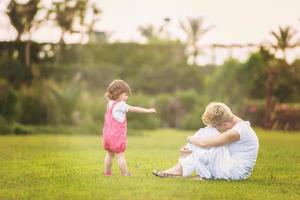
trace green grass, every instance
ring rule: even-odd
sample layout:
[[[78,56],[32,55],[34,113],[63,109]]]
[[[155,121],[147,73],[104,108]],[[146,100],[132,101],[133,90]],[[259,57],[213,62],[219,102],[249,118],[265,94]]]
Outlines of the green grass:
[[[126,153],[128,164],[133,177],[122,177],[114,162],[112,177],[103,177],[102,173],[104,153],[100,144],[100,137],[92,135],[87,136],[73,135],[41,135],[19,136],[0,136],[0,200],[14,199],[114,199],[120,200],[131,199],[248,199],[300,199],[300,134],[272,132],[258,129],[257,131],[260,141],[260,149],[256,167],[251,177],[244,181],[195,181],[187,179],[163,179],[155,177],[151,174],[152,169],[161,169],[169,167],[176,162],[179,148],[184,142],[187,135],[193,132],[170,130],[141,131],[139,135],[130,136],[128,149]]]

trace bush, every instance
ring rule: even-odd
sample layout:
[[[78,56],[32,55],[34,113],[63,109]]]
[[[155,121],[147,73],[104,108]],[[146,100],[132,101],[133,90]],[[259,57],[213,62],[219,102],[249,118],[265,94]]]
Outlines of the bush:
[[[18,105],[18,99],[17,95],[15,91],[7,82],[2,79],[0,79],[0,116],[1,116],[7,120],[9,122],[15,121],[17,118],[19,114]]]
[[[47,112],[46,108],[41,102],[39,98],[40,98],[40,96],[33,94],[21,93],[19,96],[21,112],[18,121],[19,122],[23,124],[46,124],[47,122]],[[54,109],[53,106],[52,109]]]
[[[40,81],[34,82],[32,86],[28,88],[24,88],[20,91],[19,95],[20,105],[20,112],[19,122],[23,124],[35,124],[66,125],[75,125],[78,121],[78,111],[77,109],[81,91],[78,87],[72,83],[59,87],[56,83],[50,80]]]
[[[1,116],[0,117],[0,134],[8,134],[13,132],[13,130],[11,124],[9,124],[7,120]]]
[[[13,122],[8,122],[7,120],[0,116],[0,134],[4,134],[2,135],[9,134],[27,134],[31,133],[31,132],[30,128],[21,124]]]
[[[200,128],[205,126],[202,121],[202,115],[204,112],[206,107],[210,101],[208,97],[199,95],[197,97],[197,101],[196,101],[194,106],[190,111],[189,110],[185,116],[183,116],[180,128],[185,129],[196,130]]]
[[[274,129],[291,130],[300,130],[300,122],[299,124],[300,118],[300,104],[279,104],[275,106],[275,108],[274,112],[272,116],[273,126]]]
[[[273,129],[288,130],[298,130],[300,129],[300,125],[299,121],[300,117],[300,104],[277,104],[274,109],[271,115],[271,119],[272,127]],[[250,121],[252,125],[257,126],[263,127],[264,125],[265,109],[265,104],[264,100],[247,100],[244,105],[245,105],[243,110],[241,113],[242,118]]]
[[[239,109],[240,111],[238,112],[244,120],[247,120],[251,122],[251,125],[264,127],[265,107],[264,103],[265,104],[264,100],[245,100],[244,103],[240,109]]]
[[[91,94],[87,92],[83,92],[81,96],[79,101],[84,103],[79,104],[78,107],[78,119],[76,120],[78,125],[84,125],[97,126],[102,132],[102,128],[104,121],[104,116],[106,111],[107,101],[104,95],[91,95]]]
[[[159,119],[155,115],[151,114],[127,113],[128,124],[128,128],[137,129],[153,129],[158,128],[161,124]],[[128,104],[130,105],[144,107],[148,108],[150,107],[154,107],[153,97],[152,99],[151,97],[139,94],[138,94],[130,97],[129,98]]]
[[[199,99],[199,95],[197,93],[194,89],[188,89],[190,90],[182,91],[177,92],[176,97],[177,95],[178,99],[181,103],[186,112],[192,112]]]
[[[202,115],[204,111],[204,108],[200,106],[199,106],[192,112],[188,113],[182,120],[180,128],[184,129],[193,130],[198,130],[200,128],[205,126],[202,121]]]
[[[168,127],[179,128],[180,126],[181,121],[186,112],[183,105],[180,101],[176,95],[172,96],[167,94],[162,94],[155,97],[155,106],[158,112],[158,115],[163,124],[164,127]]]
[[[30,68],[26,67],[25,66],[21,61],[15,60],[5,60],[1,62],[0,63],[0,78],[4,78],[6,80],[13,86],[16,88],[18,88],[23,85],[30,85],[32,80],[33,80],[33,76],[31,72]]]

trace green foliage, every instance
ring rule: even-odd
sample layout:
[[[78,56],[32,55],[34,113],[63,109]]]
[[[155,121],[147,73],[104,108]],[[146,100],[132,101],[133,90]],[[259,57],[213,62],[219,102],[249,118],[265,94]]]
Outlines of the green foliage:
[[[16,88],[20,88],[23,85],[28,85],[32,82],[33,76],[29,68],[25,67],[23,63],[22,65],[22,62],[18,60],[11,60],[3,59],[5,60],[0,60],[0,78],[2,78],[6,80],[9,84]]]
[[[16,120],[21,123],[26,124],[67,124],[76,124],[76,109],[79,99],[81,91],[75,83],[71,83],[65,85],[64,88],[59,88],[57,84],[51,81],[37,81],[29,88],[23,88],[18,97],[20,104],[20,117]]]
[[[206,84],[205,86],[206,90],[205,94],[209,97],[210,101],[218,101],[223,102],[229,105],[234,112],[241,106],[246,95],[244,87],[247,86],[241,83],[245,82],[242,72],[241,71],[244,66],[239,61],[232,59],[228,59],[222,66],[218,66],[212,75],[206,77]]]
[[[300,117],[300,108],[299,104],[292,105],[290,104],[280,104],[276,106],[272,117],[273,122],[273,127],[274,129],[293,130],[298,130],[300,129],[300,125],[299,121]]]
[[[265,102],[262,100],[246,100],[243,102],[243,106],[239,109],[239,113],[240,113],[244,120],[246,120],[250,121],[252,125],[259,126],[263,127],[263,121],[265,113]]]
[[[173,114],[169,112],[168,105],[174,97],[170,96],[172,95],[164,94],[160,94],[162,95],[158,95],[155,99],[155,107],[158,113],[157,114],[160,119],[161,119],[163,128],[164,127],[168,127],[172,125],[171,124],[175,121],[173,119],[174,115],[171,115]]]
[[[265,113],[265,103],[261,103],[257,108],[258,112],[251,112],[253,105],[246,102],[263,102],[266,92],[267,66],[266,62],[271,59],[261,51],[253,54],[245,63],[232,59],[227,60],[222,66],[190,66],[186,64],[186,57],[183,44],[173,42],[167,43],[152,43],[145,45],[133,43],[96,44],[80,45],[67,45],[65,50],[61,55],[64,62],[54,62],[50,60],[40,61],[31,69],[25,67],[22,60],[18,58],[13,59],[13,48],[9,49],[6,43],[2,44],[5,50],[0,52],[4,58],[6,54],[10,55],[7,59],[1,58],[0,63],[0,77],[5,80],[12,89],[17,101],[12,101],[9,109],[14,108],[14,112],[9,112],[11,116],[9,120],[28,125],[55,125],[98,126],[101,131],[106,102],[103,96],[108,85],[113,79],[123,78],[132,87],[133,94],[128,101],[137,105],[155,107],[159,113],[154,116],[139,114],[129,114],[129,129],[137,129],[164,127],[192,129],[198,128],[201,123],[201,116],[206,105],[212,101],[221,101],[227,103],[234,112],[256,125],[261,125],[262,120]],[[276,80],[274,84],[273,98],[278,103],[299,102],[300,78],[300,65],[298,60],[289,66],[281,61],[276,61]],[[4,103],[0,97],[1,109],[7,109]],[[9,95],[8,89],[3,96]],[[53,44],[51,51],[56,49]],[[8,113],[4,118],[8,120]]]
[[[253,53],[249,58],[242,69],[241,70],[239,75],[242,77],[241,84],[242,86],[243,84],[243,89],[248,97],[252,99],[263,99],[265,96],[265,87],[267,76],[267,68],[262,57],[259,53]]]
[[[132,129],[154,129],[159,127],[161,122],[155,115],[156,114],[146,114],[132,113],[128,113],[127,116],[128,123],[128,127]],[[143,95],[139,94],[137,94],[129,98],[128,104],[134,106],[148,107],[153,107],[153,99],[148,96]]]
[[[205,109],[205,107],[196,106],[195,110],[194,110],[186,114],[185,117],[182,118],[182,122],[181,123],[180,128],[188,130],[196,130],[200,128],[205,126],[202,121],[202,115]]]
[[[46,109],[42,104],[39,98],[41,96],[37,95],[33,94],[34,95],[27,95],[21,94],[20,96],[21,112],[20,116],[18,120],[20,122],[23,124],[45,124],[47,121],[47,113]]]
[[[37,133],[36,131],[32,131],[30,127],[26,126],[23,125],[18,123],[12,122],[7,121],[6,119],[1,116],[0,117],[0,135],[6,135],[10,134],[23,135],[33,133]]]
[[[8,134],[12,132],[12,127],[10,123],[9,125],[9,123],[4,117],[0,116],[0,134]]]
[[[0,106],[1,104],[0,111],[0,117],[6,118],[5,119],[6,121],[11,122],[15,120],[18,116],[19,115],[18,108],[18,98],[16,92],[5,80],[1,79],[0,80]]]
[[[184,108],[187,112],[191,112],[196,105],[197,104],[199,95],[198,94],[194,89],[189,89],[191,90],[181,91],[176,94],[176,96],[178,96],[179,101],[182,102]]]
[[[299,92],[300,90],[300,64],[294,63],[293,65],[289,66],[287,66],[279,67],[277,72],[278,76],[278,78],[275,84],[274,89],[274,95],[277,101],[280,102],[299,102],[300,98]]]
[[[9,13],[8,11],[7,13],[11,23],[17,31],[17,41],[20,41],[22,34],[26,34],[27,33],[38,23],[35,17],[39,10],[40,0],[31,0],[25,3],[14,0],[12,0],[8,6]]]

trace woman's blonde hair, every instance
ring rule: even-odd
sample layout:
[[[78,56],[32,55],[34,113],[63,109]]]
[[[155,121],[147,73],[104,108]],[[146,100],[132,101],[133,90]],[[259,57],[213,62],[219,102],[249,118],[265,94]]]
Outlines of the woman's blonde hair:
[[[106,97],[111,100],[117,100],[121,94],[125,93],[130,94],[131,92],[131,90],[129,86],[125,81],[121,80],[113,80],[109,85],[105,94]]]
[[[213,125],[211,126],[217,125],[224,122],[228,122],[232,120],[234,115],[229,107],[223,103],[219,102],[212,102],[208,104],[202,116],[202,120],[205,125]]]

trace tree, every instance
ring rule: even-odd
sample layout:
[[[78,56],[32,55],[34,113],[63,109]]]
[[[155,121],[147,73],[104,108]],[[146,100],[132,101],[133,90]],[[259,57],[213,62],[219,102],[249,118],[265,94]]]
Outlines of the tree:
[[[40,0],[28,0],[30,1],[24,3],[23,1],[12,0],[8,6],[8,10],[7,14],[9,18],[12,25],[13,25],[17,32],[17,36],[16,41],[19,42],[21,41],[21,36],[28,35],[28,39],[26,41],[24,57],[25,65],[30,68],[31,60],[30,61],[31,54],[30,52],[31,48],[31,34],[33,30],[33,29],[37,28],[41,21],[37,21],[35,18],[37,14],[40,9]]]
[[[276,50],[280,50],[281,51],[283,55],[283,59],[286,60],[286,50],[290,48],[292,48],[296,46],[296,41],[295,39],[296,31],[291,28],[292,27],[287,26],[285,27],[279,26],[278,28],[278,32],[272,31],[271,34],[275,39],[275,44],[273,44],[273,46]]]
[[[143,37],[149,42],[156,42],[160,40],[160,35],[159,37],[160,31],[161,30],[157,30],[153,25],[148,25],[144,26],[140,26],[139,25],[138,30]]]
[[[260,49],[260,53],[264,62],[264,64],[267,69],[267,78],[265,88],[265,108],[264,127],[267,128],[272,128],[272,120],[271,115],[272,117],[272,111],[273,111],[275,107],[274,96],[274,86],[276,79],[277,75],[277,71],[276,67],[278,66],[278,61],[266,48],[262,47]]]
[[[273,55],[265,48],[261,46],[260,53],[264,61],[264,63],[267,69],[266,71],[267,73],[266,87],[265,94],[265,113],[264,126],[267,128],[272,128],[273,124],[272,119],[272,112],[275,107],[275,96],[274,94],[275,90],[274,86],[278,81],[280,71],[283,71],[278,67],[287,66],[289,65],[286,62],[286,50],[290,48],[296,47],[297,43],[293,41],[296,33],[292,28],[288,26],[284,27],[279,26],[279,32],[272,31],[271,34],[276,40],[275,44],[272,45],[276,51],[281,51],[283,55],[283,60],[279,60],[275,58],[275,55]],[[288,67],[287,70],[291,70]],[[285,75],[282,72],[281,75]]]
[[[189,54],[191,57],[191,62],[192,64],[196,64],[196,60],[199,53],[198,44],[200,40],[207,32],[213,28],[212,26],[208,27],[204,27],[204,20],[200,17],[197,17],[193,18],[187,18],[187,20],[185,21],[180,21],[180,26],[181,28],[185,33],[187,37],[187,48],[190,48],[190,52]]]
[[[155,26],[150,24],[145,26],[139,26],[138,29],[139,33],[148,41],[146,42],[154,43],[158,43],[156,42],[163,43],[168,43],[172,41],[172,39],[170,31],[170,25],[171,19],[168,17],[167,17],[163,19],[163,24],[160,25],[156,27]]]
[[[61,28],[61,33],[59,42],[60,46],[60,51],[59,55],[62,55],[65,47],[65,43],[64,38],[66,33],[70,34],[74,33],[89,34],[93,29],[96,22],[100,20],[101,10],[96,3],[92,3],[86,0],[62,0],[64,1],[53,2],[52,8],[49,11],[47,18],[52,21],[54,21],[57,26]]]

